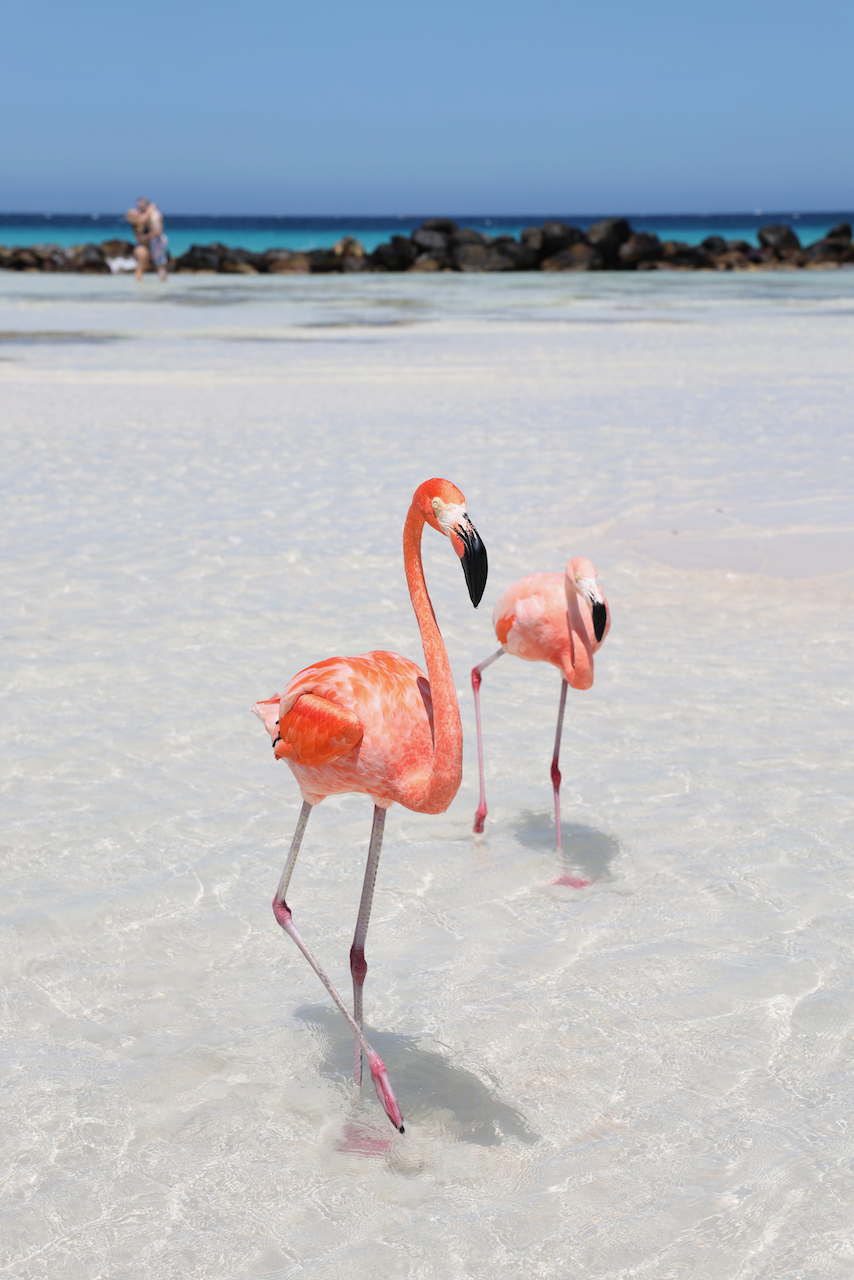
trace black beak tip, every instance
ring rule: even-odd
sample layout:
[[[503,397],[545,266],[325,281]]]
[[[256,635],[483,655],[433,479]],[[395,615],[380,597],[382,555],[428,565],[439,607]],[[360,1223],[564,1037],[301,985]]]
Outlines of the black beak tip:
[[[607,611],[604,603],[594,602],[592,606],[592,616],[594,632],[597,642],[601,641],[604,634],[607,622]]]
[[[475,608],[479,605],[485,590],[488,574],[488,559],[485,547],[473,526],[463,538],[464,546],[464,552],[462,558],[462,564],[470,597]]]

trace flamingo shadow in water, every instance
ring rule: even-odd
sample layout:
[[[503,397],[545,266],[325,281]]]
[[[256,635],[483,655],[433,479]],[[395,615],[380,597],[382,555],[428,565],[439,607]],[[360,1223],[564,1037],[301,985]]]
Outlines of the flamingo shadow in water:
[[[388,1066],[405,1085],[410,1121],[416,1122],[439,1112],[442,1117],[442,1126],[453,1139],[483,1146],[497,1145],[510,1137],[529,1145],[541,1139],[517,1110],[499,1100],[474,1073],[454,1065],[448,1058],[421,1045],[416,1037],[372,1030],[372,1040]],[[297,1018],[320,1029],[326,1055],[320,1069],[322,1074],[344,1081],[352,1070],[352,1038],[334,1010],[323,1005],[306,1005],[294,1011]]]
[[[595,883],[613,879],[611,867],[620,850],[619,841],[606,833],[585,824],[564,822],[562,823],[564,860],[567,869],[579,872],[578,879]],[[513,824],[513,833],[521,845],[533,849],[554,849],[554,823],[552,814],[525,809]]]

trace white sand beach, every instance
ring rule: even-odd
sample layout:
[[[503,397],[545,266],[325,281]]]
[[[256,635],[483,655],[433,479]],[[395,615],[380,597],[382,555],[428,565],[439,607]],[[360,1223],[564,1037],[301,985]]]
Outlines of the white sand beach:
[[[848,1277],[853,1259],[854,872],[852,746],[854,583],[854,271],[743,275],[172,279],[162,288],[115,277],[0,277],[2,736],[4,1183],[0,1274],[27,1280],[468,1277]],[[389,811],[367,952],[366,1025],[404,1108],[406,1136],[394,1134],[368,1085],[359,1107],[351,1101],[352,1040],[317,979],[276,924],[269,906],[301,804],[295,782],[248,709],[317,657],[388,647],[423,663],[401,559],[402,524],[415,485],[436,474],[459,485],[490,555],[490,583],[476,613],[450,547],[425,531],[425,572],[457,681],[466,743],[464,785],[443,817]],[[549,770],[559,687],[557,671],[506,657],[483,676],[488,812],[484,837],[471,836],[478,784],[469,669],[494,649],[491,605],[513,579],[581,553],[595,561],[613,616],[591,691],[569,694],[562,757],[567,867],[590,887],[558,886]],[[288,897],[297,923],[344,990],[372,813],[366,796],[329,799],[313,813]]]

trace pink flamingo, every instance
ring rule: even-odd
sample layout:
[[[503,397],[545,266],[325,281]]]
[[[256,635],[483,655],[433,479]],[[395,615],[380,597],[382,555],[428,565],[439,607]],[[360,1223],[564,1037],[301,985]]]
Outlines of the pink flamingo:
[[[480,701],[481,673],[507,651],[529,661],[544,661],[556,666],[562,673],[560,698],[551,773],[554,794],[557,852],[562,852],[559,787],[562,779],[558,764],[567,689],[567,685],[583,690],[592,687],[594,675],[593,654],[599,649],[610,627],[610,615],[607,602],[599,587],[595,566],[585,557],[575,557],[568,562],[564,576],[557,573],[537,573],[522,578],[508,588],[498,601],[493,612],[493,623],[501,648],[473,669],[471,676],[475,702],[480,782],[480,802],[475,816],[474,833],[482,833],[487,812],[485,794]]]
[[[449,538],[462,563],[470,596],[476,608],[485,588],[488,568],[486,551],[467,513],[464,495],[445,479],[431,479],[416,489],[405,523],[403,541],[406,579],[422,639],[429,680],[415,663],[388,651],[321,660],[295,675],[284,691],[252,707],[270,733],[276,758],[286,760],[298,782],[304,803],[272,907],[277,921],[307,959],[355,1034],[354,1078],[357,1094],[361,1086],[363,1051],[367,1058],[377,1095],[393,1125],[403,1133],[402,1115],[383,1063],[365,1039],[362,1029],[362,992],[367,969],[364,950],[387,810],[395,801],[414,812],[444,813],[457,793],[462,777],[462,731],[455,687],[447,655],[426,587],[421,559],[421,539],[424,522]],[[286,894],[311,809],[330,794],[365,792],[374,802],[374,815],[363,887],[350,957],[354,1002],[353,1016],[294,925]]]

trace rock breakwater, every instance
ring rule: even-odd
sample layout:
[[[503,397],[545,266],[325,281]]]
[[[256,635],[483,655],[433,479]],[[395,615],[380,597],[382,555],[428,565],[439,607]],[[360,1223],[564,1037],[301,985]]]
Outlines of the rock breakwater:
[[[302,251],[274,248],[258,253],[217,243],[194,245],[181,256],[169,260],[169,272],[203,274],[294,274],[436,272],[486,273],[525,271],[647,271],[823,269],[854,265],[851,225],[841,221],[821,239],[804,247],[793,229],[785,224],[763,226],[758,232],[759,246],[713,234],[697,246],[674,240],[662,240],[653,233],[634,230],[625,218],[606,218],[583,229],[554,220],[523,229],[518,239],[510,235],[491,236],[444,218],[431,218],[408,236],[396,235],[369,254],[355,238],[346,236],[331,248]],[[0,247],[0,269],[24,272],[107,273],[133,269],[133,243],[115,238],[99,244],[89,243],[65,247],[45,243],[24,247]]]

